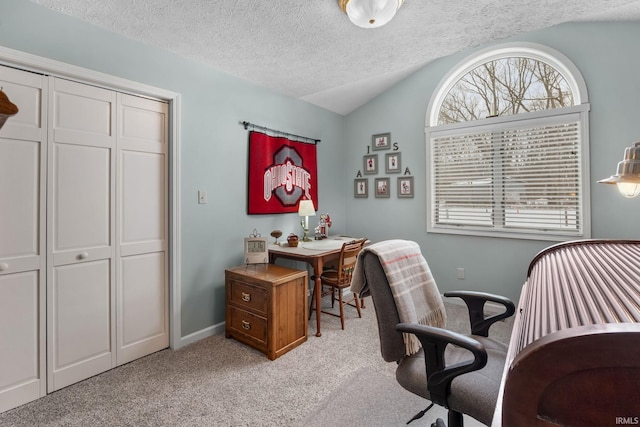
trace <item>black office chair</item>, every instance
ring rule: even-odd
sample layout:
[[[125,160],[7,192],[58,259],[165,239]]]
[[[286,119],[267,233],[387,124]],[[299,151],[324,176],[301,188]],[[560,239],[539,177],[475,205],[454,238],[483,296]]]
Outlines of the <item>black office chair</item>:
[[[487,425],[491,424],[496,403],[507,352],[507,345],[488,338],[488,331],[491,325],[500,320],[510,317],[515,311],[514,304],[507,298],[480,292],[448,292],[445,296],[462,298],[467,305],[471,324],[471,335],[464,335],[445,329],[417,324],[400,323],[398,312],[385,272],[377,255],[364,250],[359,259],[366,282],[367,289],[364,294],[370,294],[375,308],[379,330],[382,357],[386,362],[397,362],[396,379],[403,388],[433,402],[430,406],[409,421],[419,418],[436,403],[448,409],[448,427],[463,427],[463,413]],[[423,347],[416,353],[407,357],[402,332],[413,333],[420,341]],[[486,301],[498,303],[506,307],[504,312],[485,318],[483,307]],[[439,418],[432,426],[444,426],[444,422]]]

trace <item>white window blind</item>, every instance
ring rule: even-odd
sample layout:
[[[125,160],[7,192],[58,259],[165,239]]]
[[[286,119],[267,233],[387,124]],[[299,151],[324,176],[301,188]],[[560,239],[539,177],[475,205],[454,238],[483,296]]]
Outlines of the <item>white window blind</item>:
[[[430,225],[432,230],[445,229],[488,231],[498,233],[553,234],[559,236],[582,236],[585,222],[583,216],[582,198],[583,186],[581,124],[581,114],[556,115],[481,125],[476,122],[470,126],[431,132],[432,178],[431,182]]]

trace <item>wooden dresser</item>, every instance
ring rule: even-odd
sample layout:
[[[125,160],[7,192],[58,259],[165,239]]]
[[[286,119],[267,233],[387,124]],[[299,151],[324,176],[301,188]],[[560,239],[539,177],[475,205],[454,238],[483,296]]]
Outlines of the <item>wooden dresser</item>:
[[[308,321],[307,310],[307,271],[297,270],[273,264],[257,264],[232,268],[225,270],[226,300],[226,337],[235,339],[265,353],[269,359],[273,360],[307,340]]]

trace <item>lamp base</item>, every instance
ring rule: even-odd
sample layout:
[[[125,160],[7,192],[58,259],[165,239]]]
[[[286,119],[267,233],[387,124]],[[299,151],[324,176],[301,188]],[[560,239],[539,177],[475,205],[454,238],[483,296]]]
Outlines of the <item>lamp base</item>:
[[[304,220],[301,220],[300,224],[303,230],[303,236],[302,241],[305,242],[309,242],[313,240],[308,237],[309,227],[308,220],[308,216],[304,216]]]
[[[314,240],[310,238],[309,239],[308,233],[308,229],[304,229],[303,227],[304,234],[303,235],[302,241],[305,242],[310,242]]]

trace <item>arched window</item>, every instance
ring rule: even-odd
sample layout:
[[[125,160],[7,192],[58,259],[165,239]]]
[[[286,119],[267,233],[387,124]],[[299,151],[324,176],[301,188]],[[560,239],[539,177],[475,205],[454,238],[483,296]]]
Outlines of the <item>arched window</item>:
[[[462,62],[447,75],[433,94],[426,116],[426,136],[430,182],[428,196],[428,232],[436,232],[559,240],[590,236],[588,168],[588,105],[586,86],[577,68],[563,55],[543,46],[527,44],[509,44],[482,51]]]

